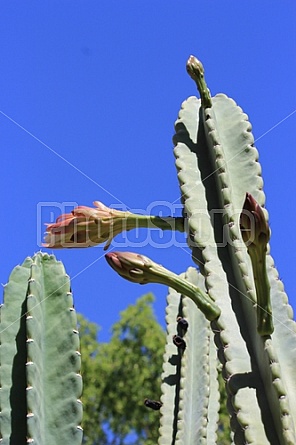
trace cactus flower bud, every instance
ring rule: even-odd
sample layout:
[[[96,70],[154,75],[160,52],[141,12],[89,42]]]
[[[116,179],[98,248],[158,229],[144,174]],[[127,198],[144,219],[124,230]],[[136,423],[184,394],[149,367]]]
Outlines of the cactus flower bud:
[[[199,288],[160,265],[143,255],[127,252],[110,252],[105,255],[105,257],[110,266],[122,277],[132,282],[141,284],[154,283],[164,284],[173,288],[178,292],[187,296],[193,300],[198,307],[205,315],[210,320],[215,320],[220,314],[220,310],[209,296]]]
[[[212,105],[211,97],[210,92],[205,81],[204,74],[204,68],[201,62],[195,57],[191,55],[188,60],[186,66],[187,72],[190,76],[195,82],[199,91],[201,97],[201,101],[202,107],[207,108],[211,107]]]
[[[240,218],[240,226],[243,239],[248,248],[256,247],[257,248],[262,247],[266,250],[267,244],[270,238],[270,233],[269,226],[264,215],[263,211],[261,207],[253,197],[251,194],[247,193],[246,197]]]
[[[162,267],[153,262],[147,257],[143,255],[127,252],[111,252],[104,255],[109,265],[122,277],[132,282],[142,284],[146,284],[150,282],[155,282],[156,277],[150,271],[153,265]]]
[[[179,217],[162,217],[146,215],[139,215],[126,211],[121,211],[109,208],[100,202],[94,201],[95,208],[84,206],[77,206],[71,213],[60,215],[54,224],[47,224],[45,242],[43,246],[49,248],[60,248],[89,247],[104,243],[106,242],[105,250],[109,247],[114,237],[124,231],[128,231],[135,228],[156,228],[164,230],[175,230],[184,231],[184,219]]]
[[[246,245],[251,260],[255,285],[257,300],[257,329],[259,334],[263,336],[272,334],[273,330],[272,311],[270,300],[270,286],[266,270],[266,259],[267,245],[270,238],[270,230],[262,209],[252,195],[247,192],[246,197],[240,218],[240,227],[243,240]]]
[[[48,224],[46,230],[46,234],[44,247],[53,248],[88,247],[106,242],[105,250],[108,248],[113,238],[124,230],[128,230],[134,226],[129,227],[129,218],[132,214],[129,212],[124,212],[109,208],[100,202],[94,201],[95,208],[84,206],[78,206],[69,214],[65,214],[61,215],[57,218],[56,223]]]

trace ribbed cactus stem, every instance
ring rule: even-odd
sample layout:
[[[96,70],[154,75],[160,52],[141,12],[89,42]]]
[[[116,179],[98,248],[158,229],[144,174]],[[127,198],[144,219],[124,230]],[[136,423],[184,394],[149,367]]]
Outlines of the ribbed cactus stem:
[[[210,92],[205,81],[204,74],[204,69],[202,64],[195,56],[190,56],[187,62],[186,67],[187,71],[190,76],[196,83],[201,99],[201,104],[203,108],[208,108],[212,106],[212,102]]]

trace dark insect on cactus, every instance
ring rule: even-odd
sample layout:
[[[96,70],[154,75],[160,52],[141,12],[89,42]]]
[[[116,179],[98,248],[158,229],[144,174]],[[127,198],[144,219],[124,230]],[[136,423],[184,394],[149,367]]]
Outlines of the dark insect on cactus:
[[[147,407],[152,409],[156,411],[161,409],[162,403],[159,401],[152,400],[148,399],[145,399],[144,403]]]

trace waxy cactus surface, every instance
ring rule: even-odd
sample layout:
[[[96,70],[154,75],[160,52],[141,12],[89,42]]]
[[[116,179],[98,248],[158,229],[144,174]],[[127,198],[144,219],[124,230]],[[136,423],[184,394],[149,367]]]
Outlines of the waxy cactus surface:
[[[17,266],[12,272],[4,293],[4,303],[1,307],[0,338],[0,376],[1,380],[0,399],[0,424],[1,444],[19,445],[30,443],[41,445],[80,445],[82,441],[82,429],[80,425],[82,418],[82,404],[79,398],[82,391],[82,378],[79,371],[81,362],[76,315],[73,304],[70,282],[61,262],[56,261],[53,255],[38,253],[32,258],[27,258],[21,266]]]

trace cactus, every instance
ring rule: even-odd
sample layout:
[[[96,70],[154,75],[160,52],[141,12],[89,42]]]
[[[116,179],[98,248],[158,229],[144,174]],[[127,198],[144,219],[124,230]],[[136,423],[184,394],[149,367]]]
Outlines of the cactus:
[[[267,246],[264,253],[262,268],[255,267],[250,249],[245,246],[240,229],[240,220],[247,194],[251,194],[262,208],[265,201],[261,171],[248,118],[233,100],[220,93],[209,100],[207,88],[199,86],[204,80],[204,73],[200,63],[192,56],[187,62],[187,70],[198,86],[202,100],[192,96],[184,102],[175,126],[176,132],[174,138],[176,163],[187,223],[189,244],[192,250],[192,257],[204,276],[206,289],[221,311],[221,315],[211,324],[226,383],[234,444],[291,445],[296,443],[295,429],[296,416],[294,367],[296,363],[296,323],[292,320],[293,314]],[[185,444],[193,443],[178,436],[183,427],[183,407],[189,402],[185,399],[180,400],[183,391],[179,389],[179,405],[182,410],[175,410],[176,439],[162,440],[167,420],[164,402],[160,444]],[[203,415],[205,433],[200,433],[194,443],[214,443],[209,412],[205,409]],[[269,284],[263,287],[264,300],[259,299],[260,282]],[[195,335],[195,349],[204,334]],[[205,365],[202,370],[210,378],[214,376]],[[193,413],[193,403],[189,404],[186,412]],[[264,208],[262,212],[267,220],[268,214]],[[194,366],[199,366],[197,354]],[[185,376],[180,375],[180,387]],[[273,316],[274,332],[271,317],[271,307]],[[164,380],[166,377],[166,367],[164,367]],[[206,405],[207,394],[203,396]],[[181,361],[186,360],[185,353]],[[211,394],[210,382],[208,388]]]
[[[294,374],[296,359],[296,328],[292,311],[270,254],[268,242],[270,237],[261,170],[248,118],[233,100],[222,93],[212,97],[206,83],[203,65],[192,55],[187,62],[187,72],[196,83],[201,98],[189,97],[183,104],[175,125],[174,152],[184,211],[183,218],[163,218],[119,212],[95,202],[96,209],[80,206],[68,214],[60,216],[55,223],[48,225],[45,246],[53,248],[70,247],[87,247],[107,241],[105,250],[118,233],[138,227],[185,230],[196,268],[190,268],[180,277],[142,255],[124,252],[112,252],[106,255],[107,262],[124,278],[140,284],[155,282],[171,286],[168,298],[167,315],[167,343],[164,357],[161,401],[147,399],[143,402],[149,408],[160,409],[161,419],[159,445],[214,445],[217,441],[216,433],[219,407],[219,389],[217,377],[217,356],[221,363],[228,399],[228,408],[231,419],[232,443],[238,445],[294,445],[296,441],[296,381]],[[19,301],[24,314],[32,292],[30,283],[28,299]],[[9,421],[2,415],[3,429],[7,438]],[[25,327],[20,323],[20,330],[24,335]],[[6,393],[5,401],[8,407],[10,402]],[[16,360],[25,360],[16,354]]]
[[[164,358],[161,406],[161,421],[159,445],[215,444],[219,401],[218,393],[216,352],[221,363],[227,392],[233,444],[276,445],[292,445],[296,443],[296,380],[294,376],[296,361],[296,325],[293,319],[293,313],[269,252],[268,242],[270,237],[261,170],[248,118],[233,100],[221,93],[212,98],[205,81],[203,65],[192,55],[187,62],[187,71],[197,85],[201,98],[189,97],[183,104],[175,125],[174,152],[184,211],[184,224],[196,269],[190,268],[180,279],[193,285],[200,295],[207,295],[206,301],[211,302],[215,315],[211,318],[202,306],[193,302],[184,285],[181,291],[175,283],[168,296],[167,319],[167,344]],[[130,253],[108,254],[121,260],[114,268],[124,278],[144,284],[150,279],[140,280],[143,269]],[[178,320],[185,318],[188,323],[188,330],[182,329]],[[126,271],[123,264],[127,261],[129,265]]]
[[[27,258],[21,266],[17,266],[12,272],[4,291],[4,303],[1,307],[0,338],[0,377],[1,381],[0,398],[0,423],[1,445],[19,445],[30,443],[41,445],[79,445],[82,441],[82,430],[80,426],[82,415],[82,405],[79,399],[82,389],[82,379],[79,372],[80,368],[79,337],[76,328],[76,318],[69,281],[62,264],[52,255],[38,253],[32,258]]]
[[[166,317],[167,325],[167,342],[164,357],[164,362],[162,378],[162,392],[161,423],[159,445],[178,444],[214,443],[216,427],[218,419],[219,401],[216,349],[209,321],[196,308],[191,300],[171,288],[167,300],[168,304]],[[182,276],[190,282],[205,290],[204,280],[203,276],[191,267]],[[184,339],[186,348],[176,347],[176,343],[173,341],[175,334]],[[180,325],[180,318],[188,322],[188,327],[185,332]],[[204,421],[208,418],[208,423]]]

